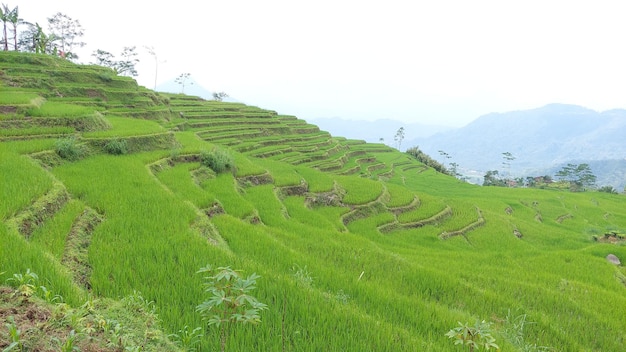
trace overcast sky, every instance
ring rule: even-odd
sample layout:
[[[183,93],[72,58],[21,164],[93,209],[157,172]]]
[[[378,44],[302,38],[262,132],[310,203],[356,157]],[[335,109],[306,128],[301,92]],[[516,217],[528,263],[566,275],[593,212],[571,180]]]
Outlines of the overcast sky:
[[[382,118],[442,125],[461,126],[486,113],[535,108],[550,103],[578,104],[599,111],[626,107],[626,3],[622,0],[567,1],[445,0],[430,1],[276,0],[194,0],[162,1],[8,0],[9,8],[19,5],[20,17],[29,22],[38,22],[46,29],[47,19],[59,11],[79,21],[85,30],[86,47],[79,51],[81,62],[93,62],[92,52],[99,48],[118,55],[124,46],[153,46],[159,58],[158,83],[170,80],[185,72],[210,91],[224,91],[242,102],[307,119],[330,117],[372,120]],[[138,83],[149,88],[154,88],[155,59],[141,49]]]

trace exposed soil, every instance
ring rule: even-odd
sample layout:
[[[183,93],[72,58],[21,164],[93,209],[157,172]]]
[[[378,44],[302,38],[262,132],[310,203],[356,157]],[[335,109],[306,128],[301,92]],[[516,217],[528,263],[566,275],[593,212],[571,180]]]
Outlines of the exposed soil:
[[[20,332],[20,339],[25,351],[51,352],[60,350],[59,343],[65,343],[73,328],[63,322],[62,317],[57,316],[51,305],[30,297],[21,296],[12,288],[4,286],[0,288],[0,323],[2,327],[0,331],[0,351],[8,347],[12,342],[7,325],[14,325]],[[93,333],[90,338],[79,338],[75,345],[81,352],[118,351],[114,348],[107,348],[100,337]]]
[[[58,210],[62,208],[69,199],[69,195],[64,187],[58,187],[53,189],[48,193],[36,201],[27,209],[16,216],[18,223],[18,228],[21,234],[28,238],[36,228],[41,225],[44,221],[54,215]]]
[[[204,209],[204,213],[210,218],[222,214],[226,213],[220,203],[216,202],[209,207],[210,208]]]
[[[617,233],[618,232],[608,232],[610,233],[606,233],[602,236],[594,236],[594,240],[598,242],[615,244],[626,243],[626,235]]]
[[[91,271],[91,267],[88,262],[88,256],[87,254],[94,228],[103,221],[103,217],[94,210],[89,207],[76,219],[67,237],[64,254],[61,262],[71,270],[75,282],[87,289],[91,289],[90,279]]]
[[[247,186],[254,186],[268,184],[272,184],[274,181],[270,173],[264,173],[266,174],[246,176],[238,178],[237,180],[240,186],[244,187]]]
[[[290,196],[303,196],[307,194],[308,190],[308,186],[306,183],[302,183],[302,184],[294,186],[289,186],[281,187],[280,190],[281,195],[285,197]]]
[[[557,224],[558,223],[561,224],[564,220],[572,218],[574,216],[571,214],[565,214],[560,216],[556,219]]]
[[[17,112],[17,107],[15,106],[10,106],[2,105],[4,106],[0,106],[0,114],[13,114]]]

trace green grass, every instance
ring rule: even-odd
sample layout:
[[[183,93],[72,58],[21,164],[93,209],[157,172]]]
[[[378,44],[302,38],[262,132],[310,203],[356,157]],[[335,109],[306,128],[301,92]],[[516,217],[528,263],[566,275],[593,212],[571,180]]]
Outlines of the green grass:
[[[252,204],[245,200],[242,194],[237,189],[237,185],[232,174],[228,173],[217,174],[216,179],[205,182],[202,186],[204,190],[220,201],[226,213],[238,218],[243,219],[254,215],[254,208]]]
[[[392,208],[397,207],[406,206],[412,203],[416,195],[411,192],[407,192],[406,188],[399,185],[393,184],[388,182],[385,186],[390,195],[390,200],[386,204],[387,206]]]
[[[193,179],[191,172],[200,167],[200,163],[181,163],[157,173],[155,174],[159,180],[169,191],[178,196],[181,200],[185,200],[190,202],[200,209],[203,209],[208,207],[216,201],[215,197],[204,191],[199,184],[196,184]]]
[[[4,88],[0,87],[0,105],[11,105],[15,106],[20,105],[25,105],[32,104],[32,102],[40,99],[40,97],[37,93],[11,90]]]
[[[93,114],[95,110],[91,107],[78,105],[59,102],[48,101],[39,107],[32,108],[27,110],[26,114],[29,116],[38,117],[79,117],[88,115]]]
[[[118,137],[141,135],[146,135],[165,132],[165,130],[161,125],[154,121],[139,119],[127,118],[111,116],[107,116],[105,119],[112,125],[111,129],[100,131],[89,132],[82,134],[86,138],[95,138]]]
[[[74,133],[75,129],[71,127],[33,127],[31,128],[24,128],[8,129],[4,129],[0,130],[0,137],[21,137],[25,136],[48,135],[61,135]]]
[[[255,159],[254,162],[258,165],[264,167],[272,175],[274,179],[274,183],[277,187],[299,185],[304,178],[294,170],[293,166],[288,164],[268,159]]]
[[[374,180],[343,176],[337,176],[336,179],[339,184],[346,192],[344,199],[344,202],[348,204],[364,204],[375,200],[380,197],[383,191],[383,187],[382,183]]]
[[[309,191],[314,193],[323,192],[328,192],[332,190],[334,186],[334,178],[327,174],[321,172],[317,170],[304,167],[298,167],[294,170],[303,177],[309,186]]]
[[[31,240],[33,244],[39,244],[43,251],[51,254],[56,260],[61,260],[66,244],[66,238],[75,220],[86,207],[80,201],[72,200],[60,211],[53,217],[45,222],[42,226],[36,229],[31,236]]]
[[[55,138],[0,142],[0,273],[0,281],[30,267],[74,307],[83,303],[88,293],[72,281],[71,269],[61,264],[70,230],[85,209],[94,209],[104,220],[93,227],[87,252],[92,296],[118,300],[137,290],[154,303],[167,333],[204,324],[194,308],[203,298],[202,278],[194,272],[208,264],[241,269],[244,274],[259,273],[255,295],[270,308],[262,314],[262,324],[230,329],[228,350],[242,351],[452,351],[456,346],[444,335],[460,321],[471,323],[478,319],[494,322],[494,336],[503,351],[522,350],[503,335],[506,313],[527,314],[529,322],[524,337],[527,342],[564,351],[621,351],[626,327],[626,271],[607,262],[609,252],[626,261],[626,244],[595,243],[591,236],[626,228],[626,196],[589,192],[575,194],[556,190],[516,189],[472,186],[433,171],[390,147],[325,136],[304,122],[238,103],[219,103],[173,94],[154,96],[123,79],[109,87],[100,69],[59,62],[52,71],[47,58],[0,54],[0,67],[11,66],[4,76],[33,87],[39,84],[45,97],[46,78],[77,95],[81,104],[90,105],[82,94],[97,83],[98,91],[115,99],[101,99],[92,107],[73,105],[70,99],[52,99],[33,111],[45,118],[80,117],[83,112],[114,109],[125,116],[168,110],[185,112],[198,127],[186,131],[179,116],[168,122],[159,112],[149,120],[106,115],[113,129],[75,134],[81,139],[146,136],[180,127],[173,135],[177,143],[154,150],[138,149],[127,155],[108,155],[96,149],[84,159],[41,166],[28,154],[53,150]],[[71,200],[41,220],[28,239],[18,232],[11,219],[24,210],[35,211],[33,204],[59,184],[67,189]],[[237,169],[216,175],[201,168],[193,156],[217,147],[231,152]],[[479,220],[478,208],[486,222],[462,235],[441,240],[440,233],[463,229]],[[218,350],[217,331],[207,328],[200,350]],[[298,185],[305,180],[308,193],[282,198],[280,187]],[[257,131],[262,118],[287,129],[270,136]],[[243,177],[270,174],[272,182],[260,185],[242,181]],[[421,227],[408,226],[438,214],[450,208],[450,215]],[[266,158],[253,157],[255,150],[269,152],[290,147],[294,151]],[[221,116],[232,116],[242,128],[226,132]],[[313,197],[339,197],[329,205],[311,205]],[[367,177],[333,174],[358,166]],[[245,144],[239,144],[241,131],[251,131]],[[395,229],[381,233],[378,227],[395,223]],[[340,167],[327,173],[313,167]],[[210,213],[218,204],[225,213]],[[412,205],[417,195],[419,207],[403,208]],[[521,239],[513,235],[514,229],[524,234]]]
[[[4,220],[14,215],[18,211],[26,207],[37,198],[41,196],[52,187],[52,179],[37,165],[31,160],[28,157],[13,153],[9,144],[0,143],[0,158],[2,161],[0,164],[0,199],[5,200],[0,203],[0,218]]]

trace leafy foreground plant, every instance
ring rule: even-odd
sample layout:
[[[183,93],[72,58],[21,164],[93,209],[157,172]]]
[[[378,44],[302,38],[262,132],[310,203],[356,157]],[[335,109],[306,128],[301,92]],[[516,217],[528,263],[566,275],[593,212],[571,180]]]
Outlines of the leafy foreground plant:
[[[197,350],[197,345],[199,345],[201,337],[203,337],[203,331],[202,327],[197,327],[190,331],[190,326],[186,325],[175,334],[170,334],[168,337],[179,347],[184,351],[193,351]]]
[[[549,351],[552,349],[546,346],[539,346],[535,343],[527,342],[525,334],[525,327],[530,324],[534,324],[535,323],[527,320],[527,314],[521,314],[516,316],[509,310],[504,322],[504,328],[503,332],[504,337],[517,347],[518,347],[520,351],[526,352]]]
[[[216,326],[219,330],[221,351],[224,352],[230,327],[236,323],[249,323],[256,324],[261,322],[260,313],[263,310],[268,309],[267,305],[258,301],[255,297],[249,294],[256,288],[256,281],[260,276],[254,273],[246,278],[241,277],[238,271],[234,270],[229,267],[219,267],[215,269],[209,265],[196,272],[202,274],[208,274],[204,278],[204,282],[205,292],[209,294],[209,298],[196,307],[196,311],[200,313],[209,326]]]
[[[13,317],[11,316],[6,320],[9,321],[5,325],[9,335],[10,340],[10,344],[6,348],[2,350],[3,352],[16,351],[23,351],[24,348],[21,337],[21,330],[17,326]]]
[[[38,275],[28,269],[25,273],[17,273],[5,281],[12,286],[0,286],[0,352],[31,351],[59,351],[63,352],[90,351],[180,351],[167,337],[160,328],[160,321],[155,312],[154,302],[145,298],[137,291],[121,300],[99,299],[89,296],[83,305],[75,307],[63,302],[64,298],[42,286],[36,286],[39,280]],[[195,329],[191,334],[198,334]]]
[[[479,321],[477,320],[474,326],[471,326],[467,323],[458,322],[459,326],[449,331],[449,332],[445,335],[451,339],[455,339],[454,344],[457,345],[467,345],[470,352],[484,348],[486,351],[492,348],[500,351],[499,346],[495,343],[495,339],[491,334],[491,324],[483,320]]]
[[[10,284],[16,288],[20,295],[28,297],[34,294],[36,290],[36,284],[39,279],[38,275],[35,273],[30,271],[28,268],[25,274],[17,273],[13,274],[13,277],[7,279],[6,282]]]

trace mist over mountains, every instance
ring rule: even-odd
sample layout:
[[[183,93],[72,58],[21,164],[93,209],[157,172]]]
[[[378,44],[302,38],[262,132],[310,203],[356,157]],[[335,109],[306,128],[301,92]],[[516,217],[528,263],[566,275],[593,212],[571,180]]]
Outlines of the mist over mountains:
[[[330,118],[308,119],[308,122],[316,125],[322,130],[328,131],[335,136],[342,136],[347,138],[364,140],[371,143],[382,143],[396,147],[394,137],[399,128],[403,127],[405,132],[405,136],[400,149],[412,146],[405,141],[431,136],[437,133],[453,130],[451,127],[443,126],[429,125],[418,123],[408,123],[391,119],[381,119],[373,121],[358,121],[338,118]]]
[[[193,96],[197,96],[207,100],[214,100],[213,94],[214,92],[207,89],[200,84],[194,79],[191,77],[185,81],[184,90],[182,84],[176,82],[176,79],[171,79],[167,81],[163,82],[155,87],[155,91],[162,92],[178,94],[184,94]],[[222,101],[231,102],[237,102],[237,100],[231,97],[225,97]]]
[[[482,177],[487,170],[503,170],[503,153],[510,152],[515,158],[507,171],[513,176],[553,175],[567,163],[588,163],[598,179],[598,186],[610,185],[621,191],[626,184],[626,110],[618,109],[599,112],[576,105],[551,104],[535,109],[483,115],[464,127],[454,129],[384,120],[377,124],[365,121],[317,120],[312,122],[336,135],[376,142],[384,136],[386,143],[395,147],[393,136],[399,127],[404,127],[406,136],[400,149],[417,146],[432,157],[447,165],[451,162],[457,163],[464,174],[472,176],[472,182],[482,183]],[[447,153],[451,158],[444,158],[439,151]]]

